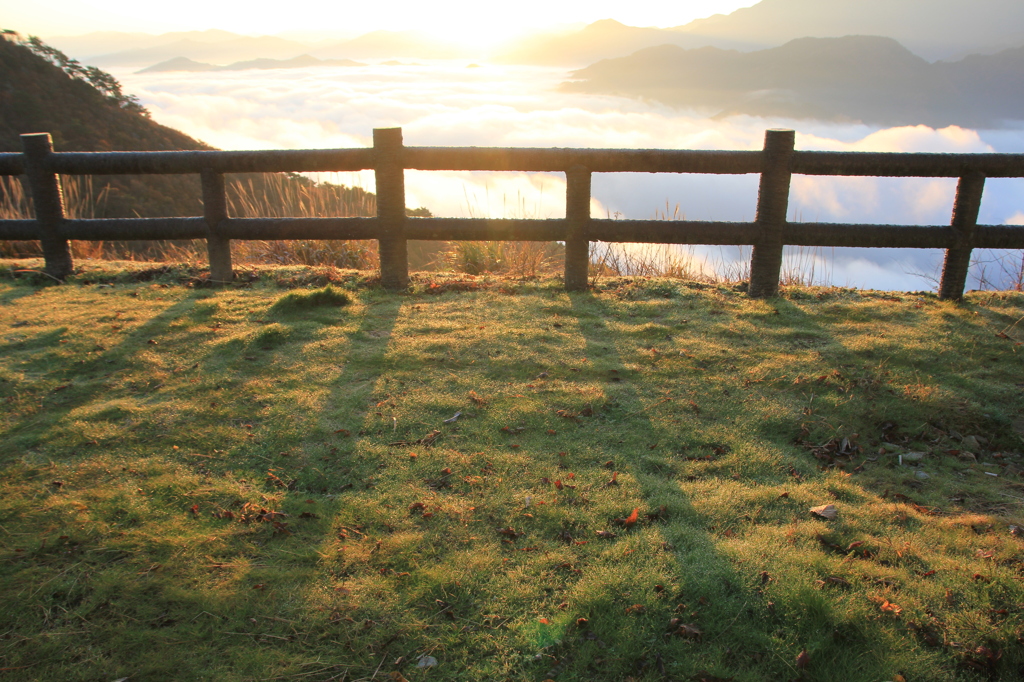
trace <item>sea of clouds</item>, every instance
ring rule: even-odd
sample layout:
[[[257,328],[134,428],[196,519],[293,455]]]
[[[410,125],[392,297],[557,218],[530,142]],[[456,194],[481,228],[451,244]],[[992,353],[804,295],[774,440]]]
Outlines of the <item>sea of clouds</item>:
[[[402,127],[405,144],[412,146],[494,146],[760,150],[767,127],[795,128],[798,150],[942,152],[1024,152],[1024,123],[1001,130],[938,129],[917,126],[883,129],[864,125],[738,117],[719,120],[638,100],[558,92],[558,85],[569,77],[562,69],[425,61],[417,64],[203,73],[115,73],[127,91],[137,95],[156,120],[222,149],[279,149],[371,147],[373,127]],[[805,221],[948,225],[957,181],[950,179],[827,178],[794,176],[790,204],[790,220]],[[755,211],[758,176],[702,176],[655,174],[595,174],[593,181],[593,217],[647,218],[674,215],[711,220],[752,220]],[[427,207],[436,216],[556,218],[564,216],[565,177],[557,174],[423,172],[406,171],[407,205]],[[869,288],[909,290],[934,289],[942,258],[942,251],[905,249],[794,250],[792,257],[824,283]],[[989,179],[979,221],[984,224],[1024,224],[1024,180]],[[743,250],[700,246],[687,256],[728,268],[746,258]],[[373,172],[337,174],[329,180],[373,190]],[[970,287],[1001,276],[1002,265],[990,262],[975,269]],[[1020,259],[1012,254],[978,253],[980,262],[1005,257],[1007,268]]]

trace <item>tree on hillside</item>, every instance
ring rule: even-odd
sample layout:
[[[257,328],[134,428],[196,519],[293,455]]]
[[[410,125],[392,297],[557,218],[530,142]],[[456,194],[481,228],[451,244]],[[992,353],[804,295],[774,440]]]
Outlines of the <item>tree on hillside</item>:
[[[150,113],[142,106],[134,95],[125,95],[119,82],[114,76],[94,66],[83,66],[79,61],[69,57],[58,49],[48,45],[36,36],[30,36],[28,40],[19,43],[50,63],[62,69],[65,73],[73,78],[87,82],[121,108],[150,118]],[[5,29],[5,33],[16,33]]]

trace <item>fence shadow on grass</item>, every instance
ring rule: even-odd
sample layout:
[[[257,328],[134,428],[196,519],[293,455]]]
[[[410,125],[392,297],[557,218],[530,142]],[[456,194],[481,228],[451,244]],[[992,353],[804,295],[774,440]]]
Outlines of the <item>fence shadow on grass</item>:
[[[720,675],[736,674],[744,669],[765,676],[783,676],[791,672],[774,657],[774,645],[766,635],[752,639],[751,633],[769,631],[771,618],[750,577],[739,574],[728,558],[720,553],[708,531],[708,525],[679,486],[681,451],[702,446],[704,439],[695,414],[678,419],[678,428],[668,428],[664,421],[649,418],[660,405],[654,396],[644,395],[635,386],[644,379],[620,368],[609,380],[614,389],[608,396],[619,404],[640,406],[624,418],[625,423],[603,425],[611,438],[616,430],[642,432],[651,443],[648,453],[624,453],[622,470],[636,478],[649,508],[656,513],[663,508],[666,518],[657,528],[674,555],[676,578],[682,587],[674,600],[687,606],[678,613],[681,623],[694,624],[703,631],[700,644],[684,637],[664,637],[656,644],[636,642],[637,648],[630,653],[640,666],[658,660],[700,659],[700,666]],[[568,295],[586,345],[587,358],[603,358],[600,364],[622,368],[626,366],[618,347],[625,340],[607,325],[613,313],[599,296],[585,293]],[[752,622],[762,626],[755,630],[749,626]],[[744,627],[732,629],[739,620]]]
[[[37,293],[38,289],[32,287],[20,286],[13,286],[5,291],[0,291],[0,306],[4,306],[9,305],[20,299]]]
[[[402,299],[371,299],[360,320],[336,337],[325,340],[322,332],[343,318],[268,320],[251,334],[252,319],[235,331],[226,324],[222,341],[214,327],[226,293],[190,292],[158,309],[107,348],[91,352],[80,364],[64,360],[47,376],[46,351],[70,330],[49,331],[46,344],[25,361],[51,385],[73,384],[45,397],[44,409],[25,415],[5,429],[2,457],[12,486],[40,487],[39,477],[62,471],[68,485],[48,485],[28,514],[48,516],[64,535],[61,541],[35,540],[20,556],[18,579],[31,585],[33,598],[47,605],[42,614],[4,614],[5,631],[15,624],[52,634],[0,647],[12,666],[52,660],[54,677],[84,679],[102,674],[139,674],[160,679],[203,678],[221,656],[197,642],[237,640],[247,655],[235,667],[252,677],[262,677],[275,667],[281,646],[293,651],[314,650],[329,631],[298,642],[282,621],[293,606],[294,596],[324,586],[319,548],[343,505],[353,437],[334,432],[353,423],[353,405],[362,404],[377,379]],[[107,392],[127,402],[161,400],[159,386],[148,383],[144,354],[164,352],[179,394],[193,398],[200,410],[177,417],[173,440],[162,440],[151,425],[117,443],[112,457],[102,441],[88,445],[69,416],[78,408],[108,401]],[[131,670],[101,660],[58,672],[66,655],[64,631],[73,631],[76,643],[124,652],[141,652]],[[253,401],[255,389],[271,392],[275,378],[288,390],[305,381],[324,409],[313,412],[291,404],[276,412],[261,400]],[[339,371],[315,380],[288,372],[312,354],[337,352]],[[185,657],[167,638],[176,625],[196,644]],[[18,465],[17,460],[34,451],[53,462],[49,465]],[[146,412],[142,419],[158,419],[177,408],[172,403]],[[147,546],[149,533],[164,533],[164,547]],[[323,665],[322,679],[350,667]],[[241,316],[256,319],[265,312],[260,305]],[[271,476],[276,469],[285,488],[274,490]],[[123,375],[116,388],[109,387],[110,375]],[[75,503],[89,514],[74,516]],[[183,331],[175,322],[189,317]],[[284,526],[269,522],[287,517]],[[268,412],[263,420],[249,415]]]
[[[685,324],[651,344],[657,328],[639,305],[634,311],[639,319],[631,320],[605,296],[572,295],[573,307],[590,356],[619,371],[608,384],[615,403],[638,406],[619,422],[604,426],[609,432],[646,433],[649,451],[634,454],[628,471],[636,477],[651,509],[667,508],[670,520],[658,529],[675,550],[675,565],[683,588],[680,598],[701,618],[696,622],[704,631],[702,645],[691,651],[674,637],[653,648],[664,656],[695,656],[717,675],[754,675],[760,678],[787,679],[798,675],[795,656],[802,650],[811,651],[818,666],[827,666],[830,678],[881,679],[886,675],[885,626],[865,618],[845,600],[815,588],[805,571],[814,566],[823,571],[830,561],[812,537],[819,531],[806,509],[833,494],[847,502],[878,500],[856,478],[839,480],[817,470],[823,464],[792,444],[801,427],[799,396],[758,384],[752,370],[763,367],[757,340],[768,332],[778,336],[767,345],[779,348],[778,337],[790,338],[812,365],[853,373],[853,367],[882,360],[845,346],[825,319],[810,318],[797,304],[778,298],[747,306],[743,312],[731,312],[728,293],[717,302],[704,298],[713,315]],[[821,411],[824,418],[844,423],[846,407],[854,410],[851,419],[870,420],[873,408],[869,391],[883,388],[869,383],[855,389],[866,392],[862,404],[842,405],[848,385],[813,385],[820,394],[832,390],[841,400]],[[671,395],[658,395],[644,386],[644,373],[660,372],[678,382]],[[812,536],[791,546],[784,538],[790,531]],[[831,319],[841,321],[847,313],[837,309]],[[863,653],[877,648],[878,657],[865,657]],[[681,346],[694,352],[668,352]],[[910,318],[919,313],[908,305]]]
[[[140,353],[156,345],[149,342],[165,334],[173,322],[194,306],[199,295],[193,292],[180,301],[168,305],[137,327],[130,330],[114,345],[95,350],[77,364],[63,366],[63,371],[49,372],[48,368],[52,366],[46,355],[35,354],[23,362],[25,370],[42,372],[47,380],[56,384],[49,394],[40,398],[39,408],[8,428],[0,451],[16,456],[26,450],[55,445],[63,451],[65,457],[74,457],[85,452],[89,446],[84,438],[78,443],[67,442],[54,444],[43,434],[50,433],[74,410],[100,397],[108,388],[106,379],[118,371],[129,371]],[[66,329],[60,334],[52,332],[45,335],[54,342],[63,341],[59,337],[71,331]],[[135,393],[139,396],[152,392],[140,387]],[[37,431],[40,436],[31,435]]]

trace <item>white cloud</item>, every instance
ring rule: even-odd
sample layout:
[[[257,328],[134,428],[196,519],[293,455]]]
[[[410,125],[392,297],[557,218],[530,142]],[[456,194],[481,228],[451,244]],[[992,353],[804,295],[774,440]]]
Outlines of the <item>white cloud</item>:
[[[936,130],[923,126],[878,129],[858,124],[834,124],[739,117],[722,120],[701,119],[660,105],[617,98],[561,93],[556,87],[567,75],[558,69],[489,66],[469,70],[464,63],[426,63],[419,65],[206,73],[114,74],[152,110],[155,119],[224,149],[370,147],[373,127],[401,126],[407,146],[478,146],[717,149],[761,149],[765,128],[785,126],[796,128],[798,150],[934,152],[988,152],[1021,145],[1024,133],[992,135],[955,127]],[[954,179],[900,178],[843,178],[795,176],[792,185],[790,219],[804,221],[909,224],[948,224],[956,189]],[[595,174],[593,181],[592,215],[647,218],[678,209],[686,218],[733,221],[755,218],[758,176],[702,176],[659,174]],[[564,216],[564,179],[560,174],[407,172],[406,183],[409,205],[429,207],[435,215],[550,218]],[[921,289],[929,285],[913,272],[934,273],[941,251],[838,249],[812,262],[816,272],[828,272],[832,282],[867,287]],[[1024,224],[1024,180],[988,180],[980,222]],[[339,181],[373,190],[373,173],[345,174]],[[729,264],[718,247],[697,247],[696,253]]]
[[[834,135],[835,129],[826,127],[819,133],[797,134],[797,148],[807,150],[881,152],[927,152],[960,153],[993,152],[993,148],[982,140],[977,131],[953,126],[941,129],[935,129],[921,125],[890,128],[869,132],[865,126],[858,126],[854,129],[863,135],[848,141]]]

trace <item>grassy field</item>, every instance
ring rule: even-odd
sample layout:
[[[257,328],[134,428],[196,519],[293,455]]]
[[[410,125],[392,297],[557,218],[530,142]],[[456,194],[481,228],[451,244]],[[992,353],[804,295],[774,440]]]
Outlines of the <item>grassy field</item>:
[[[24,271],[39,264],[5,261],[0,273],[0,676],[23,680],[844,680],[1019,680],[1024,674],[1024,362],[1024,294],[976,293],[959,306],[926,295],[794,287],[772,301],[751,301],[736,287],[637,278],[601,280],[590,293],[568,295],[556,281],[418,275],[410,294],[387,294],[358,272],[278,268],[245,273],[230,289],[207,289],[186,267],[88,263],[64,286]]]

